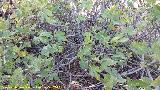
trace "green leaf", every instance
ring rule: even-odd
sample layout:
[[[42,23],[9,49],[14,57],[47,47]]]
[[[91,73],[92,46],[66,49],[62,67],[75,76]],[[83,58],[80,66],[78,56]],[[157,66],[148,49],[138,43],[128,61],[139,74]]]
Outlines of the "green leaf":
[[[80,22],[86,20],[86,17],[83,15],[77,15],[77,19],[76,17],[77,22]]]
[[[112,76],[116,82],[123,83],[125,83],[127,81],[121,77],[121,75],[117,72],[118,71],[113,68],[111,68],[111,70],[109,72],[110,76],[111,74]]]
[[[149,50],[149,48],[148,48],[146,43],[144,42],[135,42],[137,41],[131,43],[131,48],[135,53],[140,54],[144,54],[148,52]]]
[[[52,73],[51,75],[50,73],[49,80],[60,80],[59,76],[58,78],[58,73]]]
[[[124,34],[132,35],[136,34],[136,31],[134,29],[127,27],[123,29],[122,32]]]
[[[3,56],[4,52],[3,48],[4,47],[0,46],[0,57]]]
[[[56,52],[62,52],[63,48],[64,47],[58,44],[54,44],[50,45],[48,43],[48,45],[43,47],[41,51],[41,54],[46,56],[49,57],[49,54],[52,54]]]
[[[45,20],[48,16],[44,13],[41,11],[39,11],[38,13],[38,17],[39,16],[41,21],[45,21]]]
[[[156,0],[145,0],[148,2],[146,3],[152,4],[152,5],[156,3]]]
[[[15,69],[13,60],[9,60],[1,67],[3,67],[3,71],[7,72],[8,74],[12,74],[14,69]]]
[[[105,90],[112,90],[113,87],[115,83],[116,83],[114,78],[109,74],[107,74],[104,76],[104,80],[103,78],[102,81],[106,87]]]
[[[21,49],[16,46],[12,47],[13,52],[19,53]]]
[[[48,77],[51,71],[51,68],[46,68],[42,70],[40,75],[39,76],[43,78],[46,77]],[[47,61],[46,60],[46,62],[47,62]]]
[[[89,68],[88,65],[88,61],[85,59],[81,59],[80,62],[80,67],[83,69],[88,69]]]
[[[113,60],[118,61],[118,62],[123,61],[127,59],[125,55],[124,54],[124,53],[117,51],[115,55],[114,53],[113,56],[111,56]]]
[[[64,51],[63,50],[63,46],[60,45],[56,43],[57,44],[52,44],[52,48],[50,50],[51,53],[60,52]]]
[[[41,54],[46,56],[49,57],[50,51],[51,48],[53,48],[49,45],[46,46],[45,45],[41,51]]]
[[[151,85],[157,87],[155,86],[160,86],[160,77],[159,75],[156,79],[151,82]]]
[[[45,37],[49,38],[50,37],[51,38],[52,37],[52,33],[50,32],[41,32],[39,36],[41,37]]]
[[[92,8],[93,4],[92,0],[82,0],[81,7],[88,10]]]
[[[41,86],[42,84],[42,83],[41,79],[36,78],[35,80],[34,78],[34,85],[37,86]]]
[[[99,40],[105,44],[108,43],[108,42],[110,38],[104,31],[101,31],[96,34],[96,39]]]
[[[23,42],[23,47],[31,47],[31,42],[30,41],[28,42]]]
[[[17,32],[15,32],[7,30],[2,31],[4,32],[0,32],[2,33],[1,38],[9,38]]]
[[[19,52],[18,53],[19,57],[23,57],[27,56],[28,52],[26,51],[21,51]]]
[[[11,86],[18,86],[16,87],[21,86],[22,86],[26,84],[27,83],[26,79],[23,75],[22,72],[23,74],[23,70],[20,68],[16,68],[18,69],[14,69],[16,70],[14,71],[12,76],[11,77],[10,82]]]
[[[91,54],[91,48],[92,50],[91,45],[88,45],[86,46],[81,47],[78,53],[78,56],[81,60],[85,54],[86,56]]]
[[[29,31],[29,29],[27,28],[17,27],[16,30],[17,33],[28,33]]]
[[[160,43],[157,39],[156,42],[155,40],[151,46],[151,49],[153,53],[152,57],[156,60],[160,60]]]
[[[58,21],[58,20],[52,17],[46,17],[46,22],[47,22],[51,24],[57,23]]]
[[[40,71],[42,59],[41,57],[35,57],[31,56],[33,57],[29,58],[31,62],[30,66],[29,64],[28,67],[29,68],[31,69],[33,73],[38,73],[36,72]]]
[[[89,73],[89,74],[94,77],[98,80],[100,80],[100,75],[97,73],[101,71],[98,66],[92,65],[93,66],[90,66],[89,70],[90,68]]]
[[[92,43],[92,39],[93,37],[91,33],[92,32],[85,32],[84,35],[84,45],[91,44]]]
[[[56,31],[54,36],[58,41],[59,42],[66,41],[67,40],[65,34],[65,32],[59,31],[57,31],[57,33]]]
[[[130,39],[128,38],[124,38],[126,37],[122,38],[117,42],[119,42],[123,43],[128,41]]]
[[[101,16],[102,16],[103,19],[110,17],[111,17],[111,16],[107,9],[103,11]]]
[[[42,59],[41,66],[42,67],[46,67],[50,69],[53,65],[52,62],[53,58],[51,56],[50,58],[46,58]]]
[[[120,34],[118,35],[117,35],[111,39],[112,44],[114,42],[119,42],[119,40],[124,36]]]
[[[145,79],[145,78],[142,79],[138,80],[127,79],[127,83],[130,87],[131,88],[136,88],[138,86],[143,88],[150,87],[150,83],[148,83],[148,80],[150,81],[149,78],[146,82],[146,80],[142,80]]]
[[[6,29],[6,25],[7,26],[5,21],[1,20],[1,17],[0,20],[0,31],[2,31]]]
[[[48,43],[51,38],[53,37],[51,32],[41,32],[38,38],[42,43]]]
[[[101,69],[105,70],[107,67],[108,66],[114,65],[118,62],[111,59],[112,58],[105,57],[100,61],[102,61],[101,64]]]
[[[53,16],[52,11],[48,9],[44,9],[43,12],[45,14],[48,16]]]

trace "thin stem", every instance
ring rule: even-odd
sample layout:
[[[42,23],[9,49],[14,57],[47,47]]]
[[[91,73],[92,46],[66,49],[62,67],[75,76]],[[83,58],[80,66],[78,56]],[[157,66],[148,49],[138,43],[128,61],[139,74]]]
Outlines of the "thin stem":
[[[144,78],[144,75],[145,69],[142,69],[141,79],[143,76]]]
[[[6,62],[6,55],[5,57],[6,51],[6,45],[5,47],[4,42],[2,39],[2,44],[4,45],[3,49],[3,64],[7,63]]]
[[[142,61],[144,61],[144,53],[142,56]]]
[[[87,77],[89,75],[73,75],[71,76],[78,77]]]
[[[64,64],[59,65],[62,66],[60,67],[65,66],[71,64],[77,57],[73,57],[68,63]]]
[[[153,80],[153,78],[148,68],[146,68],[147,73],[150,79]]]
[[[139,69],[135,68],[122,73],[121,75],[124,76],[132,74],[139,71],[143,69],[142,67],[138,68]]]
[[[150,65],[156,63],[156,60],[151,61],[153,62],[148,63],[148,65]]]
[[[93,84],[87,87],[83,87],[82,90],[84,90],[96,87],[103,85],[100,81],[99,83],[95,84]]]

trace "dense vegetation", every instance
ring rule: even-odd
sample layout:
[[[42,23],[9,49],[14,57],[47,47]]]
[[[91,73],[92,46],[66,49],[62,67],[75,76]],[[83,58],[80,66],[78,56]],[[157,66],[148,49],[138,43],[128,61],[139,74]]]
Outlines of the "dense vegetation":
[[[157,0],[125,0],[128,2],[122,2],[122,0],[0,0],[0,85],[1,89],[5,87],[10,89],[27,90],[31,88],[46,90],[57,90],[56,86],[60,86],[60,90],[140,90],[140,88],[144,88],[146,90],[153,90],[151,89],[159,90],[160,84],[160,4],[157,3]],[[134,3],[139,1],[139,4]]]

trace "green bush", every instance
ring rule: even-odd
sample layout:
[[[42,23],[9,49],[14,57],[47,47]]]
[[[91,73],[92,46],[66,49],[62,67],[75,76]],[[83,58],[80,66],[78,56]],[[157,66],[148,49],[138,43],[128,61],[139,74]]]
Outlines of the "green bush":
[[[127,88],[130,90],[138,90],[139,87],[149,90],[153,87],[160,86],[159,70],[160,52],[160,37],[151,38],[150,42],[142,38],[142,40],[136,40],[136,35],[138,35],[148,28],[151,27],[157,28],[159,24],[160,7],[159,3],[155,5],[156,1],[154,0],[147,0],[143,6],[138,8],[133,8],[133,1],[128,1],[129,5],[128,7],[123,7],[124,4],[120,2],[101,0],[97,2],[93,2],[92,0],[67,1],[63,0],[15,0],[13,2],[5,0],[1,0],[0,5],[0,77],[1,87],[7,85],[12,86],[17,88],[28,85],[32,87],[41,86],[45,82],[61,82],[65,83],[59,73],[63,72],[72,73],[69,68],[67,72],[59,69],[62,67],[66,69],[68,65],[72,66],[74,62],[78,62],[79,68],[89,74],[86,75],[93,77],[95,81],[99,81],[105,90],[111,90],[118,86],[122,89]],[[88,86],[77,84],[83,89],[101,87],[95,86]],[[66,85],[64,84],[63,88],[66,89],[73,87],[73,86],[69,84],[72,80]],[[135,78],[132,74],[136,74],[140,74],[139,78]],[[100,7],[99,12],[94,11],[95,8],[99,6]],[[130,58],[133,65],[131,65],[128,69]],[[123,73],[119,70],[124,68]],[[154,70],[158,75],[152,73]],[[65,56],[60,57],[61,53]],[[85,11],[88,15],[83,14]],[[60,59],[56,59],[59,55]],[[64,62],[66,58],[68,61]],[[136,64],[136,69],[134,66]]]

